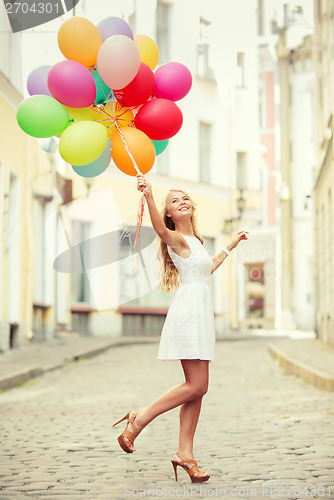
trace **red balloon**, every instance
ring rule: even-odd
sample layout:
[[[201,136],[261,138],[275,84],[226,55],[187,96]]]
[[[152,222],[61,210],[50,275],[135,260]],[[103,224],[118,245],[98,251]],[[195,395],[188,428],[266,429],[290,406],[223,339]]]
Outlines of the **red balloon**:
[[[152,95],[154,90],[155,82],[153,71],[151,69],[147,64],[141,62],[138,72],[134,79],[125,87],[122,89],[114,90],[114,94],[118,102],[119,102],[124,106],[137,106],[142,104],[146,102]]]
[[[165,140],[174,136],[181,128],[183,121],[183,116],[181,111],[177,105],[174,102],[167,99],[157,98],[145,103],[139,110],[134,121],[136,128],[143,131],[152,140]]]

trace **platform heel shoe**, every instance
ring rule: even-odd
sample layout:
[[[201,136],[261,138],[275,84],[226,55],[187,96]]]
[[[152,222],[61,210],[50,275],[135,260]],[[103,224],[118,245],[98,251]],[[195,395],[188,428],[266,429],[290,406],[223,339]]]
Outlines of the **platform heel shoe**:
[[[200,475],[202,472],[198,467],[196,460],[192,459],[187,459],[183,457],[178,451],[175,456],[171,461],[174,469],[176,483],[177,481],[177,466],[181,466],[190,476],[191,482],[196,483],[203,482],[207,481],[210,477],[210,475],[206,473]],[[175,459],[176,456],[179,459]]]
[[[136,426],[134,422],[138,413],[137,411],[129,411],[125,416],[113,425],[114,427],[121,422],[127,419],[127,424],[125,429],[122,434],[118,438],[118,442],[122,449],[127,453],[132,453],[135,451],[134,444],[134,440],[136,436],[137,438],[138,432]]]

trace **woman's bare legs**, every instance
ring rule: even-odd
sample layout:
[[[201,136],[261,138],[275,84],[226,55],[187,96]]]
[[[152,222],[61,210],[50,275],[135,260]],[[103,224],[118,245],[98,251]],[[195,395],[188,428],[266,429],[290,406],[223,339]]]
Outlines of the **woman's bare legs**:
[[[200,413],[202,401],[203,397],[199,397],[191,401],[183,404],[182,403],[180,410],[180,417],[179,446],[177,451],[183,456],[188,458],[193,459],[193,441]]]
[[[150,422],[159,415],[182,404],[180,412],[180,436],[179,451],[186,454],[186,451],[190,453],[186,458],[192,458],[192,443],[198,420],[201,406],[202,397],[207,392],[209,379],[208,361],[196,359],[182,360],[181,361],[185,376],[185,382],[170,389],[161,396],[145,409],[138,412],[135,421],[136,428],[139,432]]]
[[[199,418],[203,396],[202,395],[192,400],[184,403],[180,407],[180,422],[179,443],[178,452],[184,457],[193,459],[193,444],[194,436]],[[193,376],[192,367],[191,362],[189,365],[189,360],[181,360],[182,366],[185,374],[186,380],[190,380]],[[209,378],[208,361],[204,361],[206,364],[205,375],[205,379],[208,385]]]

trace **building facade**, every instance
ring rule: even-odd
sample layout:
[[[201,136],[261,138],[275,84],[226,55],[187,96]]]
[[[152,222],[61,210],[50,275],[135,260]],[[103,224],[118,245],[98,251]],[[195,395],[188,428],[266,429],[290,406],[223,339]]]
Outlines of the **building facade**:
[[[312,60],[312,27],[309,23],[310,12],[296,2],[264,2],[259,0],[258,5],[259,22],[258,26],[260,66],[259,91],[259,102],[261,133],[261,143],[264,150],[264,160],[268,167],[269,181],[268,224],[276,226],[274,247],[275,259],[275,324],[277,328],[313,330],[315,326],[315,299],[313,265],[313,235],[311,194],[314,175],[315,156],[314,133],[314,76]]]
[[[236,2],[227,7],[218,3],[205,5],[199,1],[192,2],[191,12],[183,2],[172,1],[167,3],[154,0],[139,2],[125,2],[113,14],[127,19],[136,34],[147,34],[157,41],[160,52],[159,65],[172,60],[181,62],[189,68],[193,76],[193,86],[188,96],[178,103],[183,113],[184,121],[181,131],[170,142],[166,151],[158,157],[154,166],[147,176],[152,185],[159,209],[169,188],[177,187],[188,192],[198,204],[197,216],[199,230],[211,255],[217,253],[234,232],[244,227],[251,231],[261,223],[262,210],[260,153],[258,143],[256,12],[256,2],[248,2],[245,16],[240,20],[240,8],[246,9],[244,2]],[[96,334],[106,331],[107,326],[116,333],[125,332],[159,332],[172,297],[161,293],[144,279],[139,283],[136,274],[129,274],[134,263],[113,264],[112,279],[105,283],[95,275],[90,277],[90,288],[100,281],[101,289],[93,295],[99,295],[101,305],[112,281],[114,300],[107,309],[89,312],[90,330]],[[243,323],[247,304],[243,297],[246,278],[238,273],[239,250],[213,275],[212,286],[217,334],[228,328],[238,328]],[[129,221],[135,212],[140,197],[133,181],[128,179],[112,164],[103,179],[96,179],[91,188],[91,194],[97,193],[107,182],[114,195],[120,221]],[[87,2],[82,7],[82,14],[96,23],[104,16]],[[242,220],[234,220],[237,213],[237,201],[241,191],[247,203]],[[74,199],[79,203],[85,192],[82,183],[73,177]],[[143,224],[151,225],[147,209]],[[149,269],[150,281],[154,282],[154,271]],[[140,277],[145,277],[144,269],[140,269]],[[123,247],[123,256],[130,250]],[[153,258],[148,249],[149,260]],[[120,327],[126,321],[127,327]],[[243,308],[240,316],[239,305]]]
[[[316,281],[316,303],[317,307],[316,326],[318,336],[323,342],[333,346],[334,342],[334,286],[333,282],[334,264],[334,249],[333,245],[334,231],[334,170],[333,147],[333,109],[334,59],[334,3],[326,0],[316,0],[314,3],[315,39],[313,55],[316,82],[315,91],[315,109],[316,113],[315,126],[316,148],[316,171],[313,192],[314,222],[314,274]]]
[[[50,208],[51,201],[54,197],[54,175],[47,154],[40,149],[36,139],[28,136],[21,130],[16,121],[16,111],[23,98],[22,66],[21,55],[21,33],[12,34],[6,13],[3,8],[0,12],[0,39],[1,43],[0,64],[0,113],[2,118],[0,125],[0,350],[3,351],[20,346],[34,337],[45,338],[52,336],[54,331],[53,282],[53,272],[45,258],[45,246],[43,216]]]
[[[137,209],[141,195],[136,188],[136,179],[125,175],[112,163],[104,174],[94,179],[83,179],[53,151],[53,141],[42,143],[25,135],[16,124],[16,109],[22,98],[24,83],[21,77],[19,92],[9,84],[8,93],[15,93],[15,102],[9,103],[10,96],[5,99],[4,110],[11,120],[11,127],[2,130],[8,147],[8,157],[1,151],[1,174],[5,180],[1,185],[2,270],[6,270],[2,284],[1,315],[7,330],[22,324],[23,337],[49,339],[60,330],[75,331],[88,335],[159,334],[166,313],[173,296],[158,292],[155,255],[156,249],[147,208],[144,217],[142,233],[142,253],[136,270],[136,256],[132,248]],[[147,176],[152,185],[156,203],[160,209],[169,188],[174,187],[187,191],[197,204],[198,227],[210,255],[214,255],[227,243],[234,231],[247,228],[251,233],[260,226],[263,212],[261,189],[261,157],[258,138],[256,15],[256,3],[248,1],[245,15],[241,20],[239,14],[245,3],[239,1],[228,7],[218,3],[213,7],[197,0],[193,2],[191,12],[183,2],[172,1],[168,3],[151,0],[121,2],[111,14],[109,1],[100,1],[98,10],[92,3],[83,1],[76,7],[75,15],[83,16],[96,23],[110,15],[122,17],[128,21],[136,34],[146,34],[158,41],[160,52],[160,63],[177,60],[189,68],[193,76],[193,85],[189,94],[179,103],[184,119],[183,127],[170,143]],[[212,277],[212,290],[217,334],[242,325],[249,309],[249,296],[245,294],[249,256],[255,251],[250,240],[248,258],[242,251],[242,244]],[[41,47],[41,33],[46,30],[48,43],[52,40],[55,45],[61,19],[38,31],[32,41],[34,55],[41,53],[41,64],[55,64],[56,60],[46,61],[47,46]],[[247,204],[239,220],[237,202],[241,194]],[[18,185],[8,169],[10,163],[18,175]],[[26,72],[28,59],[25,53],[29,44],[22,44]],[[124,237],[124,229],[129,229],[130,237]],[[10,258],[5,246],[11,245]],[[11,215],[6,216],[7,204]],[[251,264],[259,259],[251,257]],[[19,307],[18,291],[22,301]]]

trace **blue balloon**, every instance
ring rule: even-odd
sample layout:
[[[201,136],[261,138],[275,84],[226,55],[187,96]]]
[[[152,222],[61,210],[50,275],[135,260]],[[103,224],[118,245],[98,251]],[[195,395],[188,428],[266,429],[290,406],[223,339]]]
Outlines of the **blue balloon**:
[[[109,98],[110,94],[112,91],[111,90],[106,84],[101,77],[96,66],[95,65],[91,73],[94,79],[96,90],[96,98],[94,102],[95,105],[100,104],[107,101]]]
[[[46,152],[49,153],[54,153],[56,152],[58,148],[58,144],[57,143],[52,136],[49,138],[44,138],[38,139],[38,144],[40,148],[41,149]]]
[[[110,95],[106,101],[107,102],[112,101],[117,102],[117,100],[114,95],[113,90],[111,90]]]
[[[88,164],[80,166],[76,166],[72,165],[73,170],[79,175],[85,178],[92,178],[97,176],[104,172],[108,167],[110,163],[111,159],[111,144],[109,139],[108,139],[104,150],[98,158],[94,161]]]

